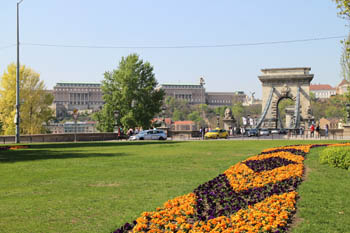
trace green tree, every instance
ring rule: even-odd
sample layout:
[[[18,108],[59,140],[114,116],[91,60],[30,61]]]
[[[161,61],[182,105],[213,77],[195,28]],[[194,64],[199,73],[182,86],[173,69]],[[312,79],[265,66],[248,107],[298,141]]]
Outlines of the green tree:
[[[40,81],[40,75],[31,69],[21,65],[20,70],[20,96],[21,100],[20,111],[20,130],[22,134],[30,134],[45,133],[45,128],[43,123],[47,122],[52,118],[53,112],[49,107],[53,101],[53,95],[47,92],[43,81]],[[14,120],[16,109],[15,110],[16,98],[16,64],[10,64],[7,68],[7,70],[1,78],[0,87],[0,112],[2,113],[0,116],[0,120],[3,124],[2,130],[5,135],[11,135],[15,134],[15,125]]]
[[[136,53],[122,58],[117,69],[109,72],[105,72],[102,84],[103,100],[104,98],[105,104],[102,110],[94,115],[98,122],[98,128],[103,131],[113,131],[114,120],[114,111],[118,109],[119,113],[118,125],[119,123],[124,128],[131,128],[139,126],[145,128],[149,128],[151,125],[151,120],[156,114],[160,112],[164,95],[164,91],[157,88],[158,83],[153,72],[153,68],[149,62],[144,62]]]
[[[177,109],[175,109],[173,113],[172,118],[174,121],[181,121],[185,119],[184,117],[184,113],[181,111]]]
[[[192,112],[189,114],[188,114],[187,118],[192,121],[196,122],[198,125],[202,120],[202,119],[199,112],[198,111],[194,111]]]
[[[242,117],[245,116],[245,110],[241,102],[239,102],[235,104],[232,107],[232,111],[233,115],[235,118],[238,124],[238,125],[242,124]]]
[[[333,0],[336,4],[338,9],[339,9],[338,15],[344,18],[349,20],[350,18],[350,0]]]

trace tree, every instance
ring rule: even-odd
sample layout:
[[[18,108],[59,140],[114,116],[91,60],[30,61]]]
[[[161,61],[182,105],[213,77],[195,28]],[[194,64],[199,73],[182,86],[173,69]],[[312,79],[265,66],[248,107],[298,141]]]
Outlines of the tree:
[[[20,111],[20,130],[22,134],[30,134],[45,133],[45,128],[43,123],[47,122],[52,118],[53,112],[49,107],[53,101],[53,95],[47,92],[43,81],[40,81],[40,75],[31,69],[21,65],[20,70],[20,96],[21,100]],[[7,72],[4,73],[1,79],[0,86],[0,111],[1,113],[0,120],[3,124],[2,129],[4,135],[11,135],[15,134],[15,125],[14,121],[16,109],[15,110],[16,98],[16,64],[10,64],[7,68]]]
[[[336,4],[338,9],[339,9],[338,15],[344,18],[349,20],[350,18],[350,0],[333,0]]]
[[[232,111],[233,115],[235,118],[238,124],[239,126],[241,122],[242,124],[242,117],[245,116],[245,110],[242,104],[242,103],[239,102],[235,104],[232,107]]]
[[[342,78],[347,80],[350,81],[350,53],[349,55],[350,49],[350,34],[349,34],[347,39],[346,39],[342,41],[341,42],[343,46],[342,47],[342,52],[340,61],[341,67],[341,74]]]
[[[122,58],[117,69],[109,72],[105,72],[102,84],[103,99],[105,103],[102,110],[94,115],[98,122],[98,127],[104,131],[113,131],[113,126],[115,121],[114,116],[114,111],[119,110],[119,116],[118,123],[124,128],[133,128],[139,126],[145,128],[149,128],[151,125],[151,120],[156,114],[160,112],[164,95],[164,91],[157,88],[158,83],[153,72],[153,68],[149,62],[145,62],[139,58],[139,56],[134,54]]]

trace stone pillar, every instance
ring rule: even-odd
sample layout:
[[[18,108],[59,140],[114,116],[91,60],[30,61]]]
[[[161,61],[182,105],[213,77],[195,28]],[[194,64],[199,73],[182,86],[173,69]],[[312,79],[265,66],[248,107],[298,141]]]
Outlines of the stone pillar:
[[[228,131],[229,129],[234,127],[235,125],[235,120],[233,119],[223,119],[224,129]]]
[[[348,123],[343,125],[344,130],[343,133],[343,137],[350,137],[350,124]]]

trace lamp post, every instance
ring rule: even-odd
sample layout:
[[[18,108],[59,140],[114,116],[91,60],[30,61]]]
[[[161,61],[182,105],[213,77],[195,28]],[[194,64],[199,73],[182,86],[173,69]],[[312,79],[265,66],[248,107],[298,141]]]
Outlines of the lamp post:
[[[118,125],[119,112],[120,111],[116,110],[114,112],[115,123],[115,127],[117,127],[117,130],[116,128],[118,136],[120,136]]]
[[[350,122],[350,103],[347,103],[346,105],[346,109],[347,115],[346,124],[349,124]]]
[[[166,127],[165,120],[165,114],[166,108],[164,105],[162,108],[162,118],[163,116],[162,125],[163,123],[162,127]]]
[[[77,140],[77,125],[78,113],[78,109],[74,109],[73,111],[74,125],[75,126],[74,141],[75,143]]]
[[[17,2],[17,61],[16,80],[16,111],[15,118],[16,130],[15,141],[16,143],[20,143],[20,94],[20,72],[19,51],[19,6],[22,2],[24,0],[19,0],[21,1]]]

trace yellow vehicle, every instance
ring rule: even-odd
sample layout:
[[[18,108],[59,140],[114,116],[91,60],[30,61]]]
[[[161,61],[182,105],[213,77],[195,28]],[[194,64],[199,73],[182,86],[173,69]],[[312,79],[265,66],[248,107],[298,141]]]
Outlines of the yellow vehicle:
[[[211,138],[215,139],[222,138],[228,138],[228,132],[226,130],[218,128],[215,128],[217,129],[211,130],[204,135],[204,138],[207,139]]]

